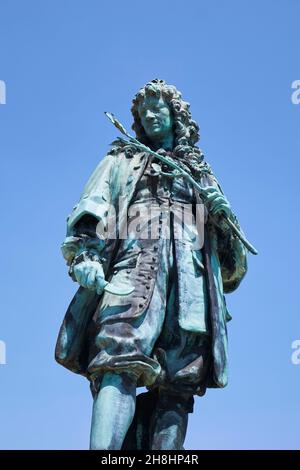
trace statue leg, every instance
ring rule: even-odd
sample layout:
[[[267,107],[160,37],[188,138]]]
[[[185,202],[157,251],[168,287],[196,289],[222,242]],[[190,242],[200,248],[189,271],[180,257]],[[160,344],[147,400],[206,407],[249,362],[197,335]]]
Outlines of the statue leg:
[[[186,434],[188,422],[188,413],[191,412],[191,406],[193,406],[193,397],[184,398],[179,396],[175,397],[172,395],[165,394],[162,399],[159,400],[152,418],[151,431],[151,450],[184,450],[183,446]]]
[[[102,380],[99,390],[94,399],[92,418],[90,442],[90,449],[95,450],[120,450],[124,439],[134,416],[136,397],[136,378],[133,374],[123,373],[118,374],[113,372],[106,372]]]
[[[132,423],[128,431],[125,439],[123,443],[122,450],[151,450],[150,443],[150,426],[152,421],[152,417],[153,413],[156,408],[157,398],[157,390],[151,390],[146,391],[137,395],[135,415]]]

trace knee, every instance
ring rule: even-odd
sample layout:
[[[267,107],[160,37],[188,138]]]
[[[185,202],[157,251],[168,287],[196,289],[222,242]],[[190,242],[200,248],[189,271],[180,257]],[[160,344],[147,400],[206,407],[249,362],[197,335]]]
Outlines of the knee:
[[[128,393],[132,394],[133,390],[135,390],[137,386],[137,377],[134,373],[128,372],[121,372],[107,371],[100,377],[96,378],[93,382],[92,387],[91,385],[93,395],[97,394],[103,389],[108,386],[111,386],[116,388],[123,393]]]
[[[162,410],[168,411],[175,411],[184,414],[193,413],[194,399],[193,395],[187,394],[178,394],[170,393],[166,391],[163,391],[158,394],[158,408]]]

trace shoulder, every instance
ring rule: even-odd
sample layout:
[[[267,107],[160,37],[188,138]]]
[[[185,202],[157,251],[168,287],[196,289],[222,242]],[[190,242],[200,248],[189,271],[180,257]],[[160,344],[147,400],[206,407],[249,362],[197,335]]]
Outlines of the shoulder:
[[[112,155],[119,158],[133,158],[135,154],[139,153],[140,151],[132,146],[128,142],[121,138],[117,138],[110,144],[111,148],[108,152],[107,155]]]

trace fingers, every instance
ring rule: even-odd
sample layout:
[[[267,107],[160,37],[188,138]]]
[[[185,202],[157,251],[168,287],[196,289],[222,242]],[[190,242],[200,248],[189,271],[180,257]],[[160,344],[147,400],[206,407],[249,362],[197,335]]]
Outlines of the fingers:
[[[95,282],[96,290],[99,295],[101,295],[107,282],[101,274],[96,274]]]
[[[206,205],[207,204],[209,204],[216,199],[219,198],[225,199],[222,193],[221,193],[214,187],[207,187],[206,189],[205,187],[205,192],[204,197]]]
[[[223,206],[230,207],[229,202],[221,195],[215,197],[210,200],[211,211],[214,211],[216,207]]]
[[[80,286],[87,288],[88,287],[87,284],[89,275],[92,269],[92,267],[89,261],[85,261],[87,262],[80,263],[81,267]]]
[[[229,202],[221,195],[211,198],[208,203],[210,213],[213,215],[223,210],[226,213],[230,213],[231,210]]]
[[[74,267],[74,274],[77,281],[82,287],[87,288],[93,290],[97,290],[98,293],[102,293],[104,287],[106,283],[104,276],[102,265],[97,262],[89,261],[85,261],[80,263]]]
[[[81,281],[83,274],[82,265],[81,267],[82,263],[79,264],[74,266],[74,267],[73,271],[77,282],[81,285]]]
[[[212,191],[207,194],[205,199],[207,203],[208,202],[209,202],[215,199],[216,198],[220,197],[224,199],[224,197],[221,193],[216,190],[217,191]]]
[[[206,204],[207,204],[212,208],[217,204],[219,204],[225,202],[225,200],[223,196],[219,194],[213,194],[206,200]]]
[[[230,206],[228,204],[224,203],[218,203],[210,212],[212,216],[216,215],[218,213],[223,211],[226,215],[230,215],[231,211]]]
[[[208,186],[204,188],[203,187],[202,195],[204,196],[205,200],[211,196],[211,195],[216,194],[221,194],[219,190],[215,187],[213,186]]]
[[[225,214],[230,215],[231,211],[231,208],[229,203],[226,198],[216,187],[213,186],[209,186],[205,188],[205,202],[207,205],[209,209],[209,211],[211,215],[215,215],[220,212],[225,212]]]
[[[218,189],[214,186],[207,186],[203,188],[203,191],[206,193],[210,193],[214,192],[218,191],[216,192],[220,193]]]
[[[97,271],[95,267],[91,267],[90,271],[87,273],[86,280],[86,286],[87,288],[92,290],[95,289],[95,279]]]

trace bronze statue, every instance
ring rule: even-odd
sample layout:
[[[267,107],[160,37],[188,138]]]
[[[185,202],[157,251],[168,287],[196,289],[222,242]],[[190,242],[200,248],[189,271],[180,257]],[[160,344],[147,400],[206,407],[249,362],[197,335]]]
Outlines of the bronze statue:
[[[146,84],[134,97],[132,108],[136,138],[131,138],[123,127],[112,115],[107,115],[128,139],[120,138],[113,142],[111,149],[95,170],[86,185],[79,201],[68,218],[67,235],[62,248],[72,279],[80,285],[69,307],[60,331],[56,348],[56,360],[69,369],[89,379],[94,400],[91,433],[91,449],[183,449],[189,413],[193,412],[194,395],[203,396],[209,387],[224,387],[227,383],[227,322],[231,318],[227,310],[224,294],[234,291],[239,285],[247,270],[246,250],[257,252],[245,239],[229,203],[197,144],[199,127],[191,116],[188,103],[182,100],[180,91],[157,78]],[[136,396],[136,387],[146,387],[148,391]]]

